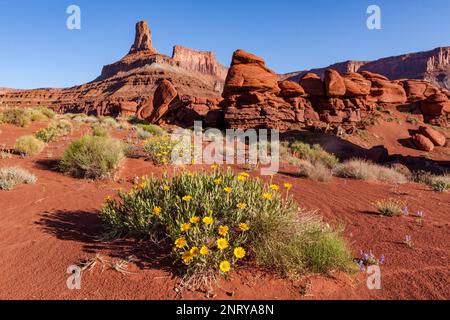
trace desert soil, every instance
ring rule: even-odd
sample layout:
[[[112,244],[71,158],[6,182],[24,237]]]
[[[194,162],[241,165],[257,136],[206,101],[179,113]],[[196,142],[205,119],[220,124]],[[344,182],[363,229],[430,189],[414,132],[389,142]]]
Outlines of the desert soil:
[[[20,166],[34,173],[38,179],[36,185],[22,185],[9,192],[0,190],[0,299],[205,299],[205,294],[200,292],[177,292],[176,287],[179,282],[165,250],[147,242],[125,239],[108,242],[98,241],[104,230],[99,214],[104,198],[115,193],[118,188],[131,188],[134,177],[153,174],[157,176],[180,169],[157,167],[142,159],[128,159],[124,161],[115,181],[85,181],[63,175],[55,170],[56,161],[70,141],[82,135],[86,128],[81,128],[65,139],[52,143],[37,157],[4,159],[0,160],[0,167]],[[276,183],[291,182],[294,186],[292,192],[299,204],[307,209],[318,210],[327,222],[335,226],[345,226],[345,236],[355,256],[362,250],[367,252],[371,249],[376,256],[385,255],[387,261],[382,267],[382,290],[368,291],[366,284],[367,274],[360,272],[353,275],[334,273],[327,275],[312,275],[293,280],[283,279],[266,271],[243,268],[231,274],[230,279],[221,281],[214,291],[215,299],[450,299],[450,272],[449,268],[450,248],[449,236],[450,208],[450,193],[433,192],[426,186],[413,183],[398,185],[347,180],[335,178],[330,183],[319,183],[296,177],[294,168],[286,166],[273,178]],[[81,290],[69,290],[66,285],[68,267],[97,256],[114,263],[133,257],[126,274],[102,266],[100,262],[91,270],[83,273]],[[373,201],[386,198],[400,198],[407,201],[411,215],[393,218],[381,217],[374,213]],[[34,124],[27,128],[19,128],[2,124],[0,128],[0,143],[10,148],[17,137],[34,132],[46,124]],[[414,216],[417,211],[425,211],[425,219],[421,225]],[[406,235],[412,235],[413,246],[409,247],[403,243]],[[193,166],[188,170],[197,171],[205,168]]]

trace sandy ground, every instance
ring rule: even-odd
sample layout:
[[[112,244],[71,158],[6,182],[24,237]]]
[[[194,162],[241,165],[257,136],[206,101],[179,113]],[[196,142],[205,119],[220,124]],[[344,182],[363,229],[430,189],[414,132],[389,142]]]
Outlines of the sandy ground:
[[[104,230],[99,215],[104,198],[115,193],[118,188],[130,188],[133,177],[152,174],[159,175],[174,168],[162,168],[140,159],[126,159],[115,181],[83,181],[62,175],[55,170],[57,159],[69,141],[82,135],[79,129],[68,139],[50,144],[39,156],[23,159],[17,157],[0,160],[0,166],[20,166],[33,172],[38,178],[36,185],[22,185],[10,192],[0,191],[0,299],[206,299],[203,292],[176,292],[177,278],[164,249],[148,243],[127,239],[105,243],[97,240]],[[244,268],[233,273],[229,280],[223,280],[215,289],[216,299],[450,299],[450,271],[449,267],[450,249],[449,235],[450,209],[450,193],[437,193],[422,185],[417,184],[395,185],[347,180],[335,178],[330,183],[318,183],[296,177],[292,167],[283,167],[281,172],[273,178],[276,183],[291,182],[294,186],[292,192],[300,205],[308,209],[317,210],[329,224],[345,226],[345,235],[356,257],[360,250],[371,251],[378,256],[385,254],[386,262],[382,267],[382,290],[368,291],[366,284],[367,275],[361,272],[350,276],[337,273],[323,276],[313,275],[296,280],[286,280],[264,271],[250,271]],[[111,261],[136,257],[129,267],[130,274],[124,274],[108,268],[104,269],[99,265],[83,274],[81,290],[69,290],[66,285],[68,275],[66,271],[69,266],[99,255]],[[407,201],[410,212],[425,211],[425,219],[421,225],[414,216],[391,218],[376,216],[372,202],[389,197],[400,198]],[[26,129],[1,124],[0,144],[11,147],[17,137],[34,132],[45,125],[34,124]],[[403,243],[406,235],[411,235],[413,240],[412,249]],[[191,170],[203,169],[192,166]]]

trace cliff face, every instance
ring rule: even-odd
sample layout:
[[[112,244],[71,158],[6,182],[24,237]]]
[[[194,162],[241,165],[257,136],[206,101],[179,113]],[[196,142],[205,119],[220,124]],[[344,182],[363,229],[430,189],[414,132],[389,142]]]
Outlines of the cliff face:
[[[219,63],[218,62],[213,52],[207,51],[199,51],[191,49],[178,45],[174,47],[173,52],[172,59],[179,62],[180,67],[188,70],[210,75],[214,76],[222,80],[225,80],[228,70],[229,69]]]
[[[136,24],[136,31],[135,40],[128,54],[118,61],[114,63],[103,67],[101,75],[93,81],[82,85],[64,89],[9,90],[0,90],[0,103],[11,106],[27,106],[46,105],[63,111],[96,113],[101,104],[101,113],[107,113],[108,105],[114,105],[120,102],[135,102],[139,104],[152,97],[155,91],[162,81],[169,79],[181,96],[186,95],[214,99],[219,98],[222,90],[226,74],[226,68],[217,63],[213,53],[209,52],[201,52],[184,48],[184,50],[174,50],[174,54],[179,61],[168,56],[157,53],[152,44],[151,32],[146,22],[142,21]]]
[[[341,73],[367,71],[381,74],[393,80],[404,79],[410,79],[427,80],[446,89],[450,89],[450,47],[442,47],[430,51],[408,54],[385,58],[370,62],[362,61],[348,61],[335,64],[325,68],[314,69],[310,71],[303,71],[295,72],[278,76],[282,80],[298,81],[304,75],[309,72],[313,72],[319,75],[323,78],[324,73],[326,69],[335,69]]]

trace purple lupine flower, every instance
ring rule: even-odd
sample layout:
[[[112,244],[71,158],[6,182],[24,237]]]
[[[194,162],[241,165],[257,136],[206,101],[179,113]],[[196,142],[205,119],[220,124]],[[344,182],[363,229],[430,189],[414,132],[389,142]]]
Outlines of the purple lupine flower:
[[[403,211],[403,215],[408,216],[409,215],[409,211],[408,207],[404,207],[406,208],[403,208],[402,213]]]
[[[418,216],[416,217],[423,218],[424,218],[425,214],[423,211],[419,211],[419,213],[418,211],[416,215]]]
[[[360,261],[360,268],[361,272],[365,272],[365,267],[363,261]]]
[[[380,258],[379,262],[382,266],[385,262],[385,258],[384,254],[380,256]]]
[[[406,238],[406,242],[411,242],[412,240],[412,236],[408,235],[406,235],[405,240]]]

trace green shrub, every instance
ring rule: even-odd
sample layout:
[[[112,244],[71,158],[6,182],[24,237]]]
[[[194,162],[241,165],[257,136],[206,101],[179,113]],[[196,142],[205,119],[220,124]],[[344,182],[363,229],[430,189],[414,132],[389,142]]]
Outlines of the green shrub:
[[[32,184],[36,182],[36,177],[27,171],[19,168],[0,168],[0,190],[12,190],[16,185],[21,184]]]
[[[300,142],[293,142],[289,144],[289,148],[294,155],[303,160],[306,160],[313,164],[320,163],[325,165],[330,168],[332,168],[337,165],[339,161],[337,157],[325,151],[320,145],[316,144],[311,146],[311,145]]]
[[[6,109],[3,113],[3,122],[6,123],[22,127],[25,127],[31,122],[30,115],[25,109],[21,109],[15,108],[13,109]]]
[[[425,172],[418,172],[413,176],[413,180],[416,182],[428,185],[436,191],[443,192],[450,190],[450,176],[449,174],[439,175],[435,175]]]
[[[109,135],[109,131],[105,128],[101,126],[97,125],[93,125],[92,128],[92,132],[93,136],[102,137],[108,137]]]
[[[138,127],[152,135],[159,136],[163,135],[165,131],[160,127],[156,125],[150,124],[139,124]]]
[[[226,274],[232,269],[240,265],[243,259],[254,260],[260,265],[275,270],[283,275],[294,276],[308,271],[319,272],[326,272],[334,269],[347,270],[351,264],[351,256],[339,232],[334,231],[314,214],[300,210],[295,202],[289,194],[290,185],[286,183],[285,188],[274,185],[267,186],[243,173],[236,176],[230,171],[223,173],[217,169],[213,174],[201,173],[187,173],[171,178],[156,179],[156,178],[145,179],[129,193],[120,190],[118,201],[108,197],[102,212],[103,219],[110,227],[112,233],[118,236],[126,234],[148,236],[161,240],[169,238],[174,248],[173,255],[187,279],[215,276],[219,274]]]
[[[51,128],[54,128],[57,132],[58,136],[66,136],[70,134],[72,132],[73,128],[71,122],[65,119],[61,119],[57,121],[56,120],[53,124],[52,122]]]
[[[42,141],[31,135],[27,135],[29,136],[24,136],[17,139],[15,144],[14,146],[14,150],[22,155],[26,155],[31,156],[39,154],[45,148],[46,144]]]
[[[56,113],[51,109],[47,107],[39,107],[34,110],[36,110],[42,114],[48,119],[54,119],[56,117]]]
[[[308,178],[314,181],[327,182],[331,180],[332,178],[332,172],[330,168],[320,162],[317,162],[314,164],[306,160],[299,160],[298,167],[299,165],[299,173],[300,175]]]
[[[396,199],[389,199],[385,200],[381,200],[374,203],[378,213],[381,215],[392,217],[394,216],[398,216],[402,215],[403,211],[406,206],[406,204],[404,201]]]
[[[158,165],[166,165],[171,163],[172,158],[172,154],[175,148],[180,142],[172,141],[170,136],[152,136],[145,141],[143,150],[151,161]],[[179,150],[181,156],[183,156],[184,150]]]
[[[111,128],[115,128],[119,127],[119,125],[115,118],[109,117],[100,117],[99,120],[100,123],[106,126],[113,127]]]
[[[403,174],[394,169],[385,167],[378,165],[372,163],[364,160],[357,159],[353,159],[345,162],[337,166],[334,170],[334,174],[340,177],[344,178],[348,178],[360,180],[373,181],[391,182],[398,183],[405,183],[408,181],[407,177]]]
[[[38,131],[35,135],[36,138],[46,143],[48,143],[56,140],[58,136],[58,132],[53,128],[48,127],[50,128],[45,128]]]
[[[87,178],[107,178],[119,165],[124,156],[122,143],[118,140],[104,137],[96,137],[87,135],[78,140],[73,142],[65,151],[60,162],[60,167],[62,171],[73,175],[76,177]]]

